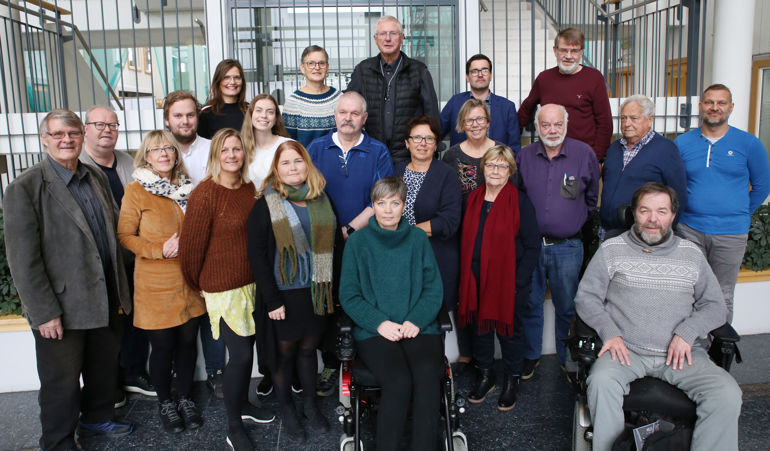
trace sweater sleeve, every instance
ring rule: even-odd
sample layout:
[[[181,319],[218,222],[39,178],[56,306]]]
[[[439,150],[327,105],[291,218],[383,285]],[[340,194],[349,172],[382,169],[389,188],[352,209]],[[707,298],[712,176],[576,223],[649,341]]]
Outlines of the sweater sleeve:
[[[273,234],[269,211],[265,198],[263,197],[256,201],[249,215],[248,222],[248,239],[247,250],[253,276],[262,299],[266,306],[268,312],[278,309],[283,305],[274,275],[274,255],[270,255],[269,241]]]
[[[592,93],[593,103],[593,112],[595,123],[595,132],[594,147],[597,157],[600,161],[604,160],[608,148],[610,144],[613,129],[611,109],[608,97],[606,84],[605,80],[601,74],[597,73],[598,80],[594,85],[594,92]]]
[[[748,157],[748,167],[751,186],[751,190],[749,194],[750,201],[748,210],[752,213],[762,204],[770,193],[770,167],[766,150],[760,140],[754,139]]]
[[[371,301],[364,297],[362,285],[362,278],[366,276],[362,271],[365,266],[359,262],[357,247],[366,244],[357,239],[360,235],[354,234],[349,237],[344,249],[340,282],[339,294],[341,306],[354,322],[358,326],[371,333],[378,334],[377,329],[382,322],[389,320],[388,315],[376,308]]]
[[[149,259],[163,259],[163,242],[150,242],[146,238],[139,236],[139,229],[142,218],[142,209],[140,203],[140,199],[142,187],[137,184],[133,183],[126,186],[125,193],[123,197],[120,212],[117,229],[117,235],[121,245],[132,252],[138,257]]]
[[[434,217],[429,220],[433,237],[444,240],[454,237],[459,229],[462,213],[462,197],[461,188],[459,180],[447,165],[446,172],[442,175],[442,181],[438,195],[439,204]],[[439,162],[432,163],[444,166],[444,164]]]
[[[422,255],[422,291],[418,299],[407,314],[405,320],[412,323],[422,330],[435,320],[443,302],[443,284],[434,254],[426,235],[418,235],[419,242],[414,244],[421,243],[420,252]]]
[[[520,131],[528,125],[533,119],[535,110],[540,101],[540,80],[542,73],[537,76],[537,77],[532,85],[530,92],[526,99],[521,104],[518,111],[518,119]]]
[[[699,276],[694,288],[695,301],[691,315],[684,320],[674,329],[674,333],[678,335],[691,345],[695,342],[698,337],[706,337],[710,331],[724,324],[727,318],[727,310],[722,292],[718,282],[706,259],[701,255],[699,266]]]
[[[213,206],[211,205],[210,194],[206,189],[209,184],[201,184],[192,192],[187,205],[185,217],[179,243],[179,250],[180,262],[184,278],[188,285],[196,291],[201,291],[199,282],[208,248],[213,220]]]
[[[604,249],[601,246],[589,263],[581,280],[574,300],[576,308],[576,312],[585,323],[596,330],[601,339],[605,342],[610,339],[621,335],[619,327],[615,323],[605,308],[605,302],[610,280]]]
[[[383,144],[380,152],[377,159],[377,169],[373,175],[372,184],[381,178],[393,176],[395,173],[392,158],[389,152]]]

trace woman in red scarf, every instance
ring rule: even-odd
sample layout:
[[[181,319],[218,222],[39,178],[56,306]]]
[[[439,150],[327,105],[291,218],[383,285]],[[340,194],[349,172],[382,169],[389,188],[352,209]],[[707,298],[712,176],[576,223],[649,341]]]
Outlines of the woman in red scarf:
[[[500,343],[505,370],[502,392],[498,401],[498,409],[502,411],[512,410],[516,401],[516,390],[523,363],[523,336],[514,307],[528,297],[531,286],[531,276],[540,252],[540,238],[534,208],[527,196],[518,190],[508,179],[517,171],[513,153],[507,146],[492,146],[482,158],[480,166],[484,172],[485,184],[472,192],[468,197],[462,230],[461,247],[461,269],[458,318],[461,325],[467,325],[474,331],[473,344],[473,356],[479,368],[479,378],[468,399],[472,403],[482,403],[495,388],[495,376],[492,369],[494,358],[494,338],[496,334]]]

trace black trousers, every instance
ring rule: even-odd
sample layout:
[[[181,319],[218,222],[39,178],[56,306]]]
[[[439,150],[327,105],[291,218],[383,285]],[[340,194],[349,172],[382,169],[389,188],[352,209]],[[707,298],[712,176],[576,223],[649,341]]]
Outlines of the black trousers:
[[[122,321],[116,313],[111,316],[109,325],[103,328],[79,330],[65,329],[62,340],[42,338],[38,330],[32,329],[36,348],[37,368],[41,386],[39,393],[40,416],[42,429],[40,447],[46,451],[55,451],[75,447],[74,435],[81,411],[83,423],[98,423],[113,420],[115,391],[117,387]],[[81,374],[83,378],[82,391],[79,382]]]
[[[377,422],[376,450],[381,451],[398,450],[411,403],[412,428],[410,449],[422,451],[435,450],[438,444],[440,405],[440,384],[443,368],[443,343],[440,335],[422,335],[392,343],[379,335],[356,343],[360,358],[377,378],[382,390]]]

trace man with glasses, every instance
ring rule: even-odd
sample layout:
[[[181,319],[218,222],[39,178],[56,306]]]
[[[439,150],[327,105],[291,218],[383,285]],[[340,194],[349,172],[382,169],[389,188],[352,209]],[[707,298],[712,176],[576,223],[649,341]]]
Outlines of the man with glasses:
[[[521,318],[526,342],[522,380],[533,378],[541,353],[544,316],[543,311],[547,280],[555,311],[555,333],[557,356],[564,371],[567,356],[566,347],[563,341],[568,335],[570,324],[575,313],[574,296],[577,291],[583,256],[583,248],[580,235],[581,228],[596,208],[599,188],[599,166],[592,148],[579,140],[568,138],[568,113],[562,105],[547,104],[537,109],[534,121],[539,140],[523,148],[517,156],[520,179],[535,208],[538,226],[542,235],[542,244],[538,264],[533,272],[532,289],[527,304],[517,311]]]
[[[83,141],[83,124],[76,114],[68,110],[56,109],[47,114],[40,125],[40,139],[48,157],[27,169],[6,188],[3,204],[7,259],[11,273],[34,338],[40,389],[38,396],[42,434],[39,443],[42,450],[74,450],[80,448],[75,440],[75,430],[79,427],[79,436],[121,437],[133,432],[133,425],[115,421],[114,397],[118,378],[121,321],[119,312],[131,313],[132,307],[123,260],[116,235],[118,212],[106,177],[100,170],[78,161]]]
[[[375,182],[381,178],[394,175],[394,168],[387,147],[363,131],[363,126],[367,119],[367,103],[361,95],[353,90],[342,94],[335,108],[335,116],[336,128],[324,136],[313,141],[307,149],[313,162],[326,179],[326,191],[335,205],[343,235],[346,239],[353,232],[366,226],[373,213],[370,200],[370,192]]]
[[[133,158],[126,153],[115,150],[118,137],[119,122],[116,112],[109,106],[94,106],[86,112],[83,151],[79,156],[80,161],[98,168],[106,175],[109,182],[112,196],[120,209],[125,185],[133,181]],[[156,392],[150,381],[146,371],[149,343],[144,331],[133,326],[133,314],[124,316],[120,356],[120,380],[124,391],[156,397]],[[134,255],[129,251],[122,249],[128,277],[130,294],[133,294],[133,281]],[[115,395],[116,407],[122,407],[126,402],[124,393],[120,391]]]
[[[633,95],[622,102],[620,110],[620,123],[622,138],[616,141],[609,147],[602,171],[603,188],[601,198],[599,238],[603,240],[619,235],[630,227],[622,218],[621,208],[625,209],[631,202],[633,194],[638,188],[649,182],[654,182],[669,186],[675,190],[681,206],[680,211],[684,211],[688,203],[687,176],[681,156],[674,142],[653,131],[654,115],[654,103],[644,95]],[[679,220],[677,214],[675,224]]]
[[[197,134],[200,106],[197,100],[191,92],[183,90],[178,90],[170,93],[166,96],[163,107],[165,124],[178,143],[181,157],[187,171],[194,185],[198,184],[205,176],[211,141]],[[222,350],[224,357],[224,344]]]
[[[405,145],[405,126],[408,120],[416,116],[431,115],[440,123],[438,102],[430,72],[422,62],[409,58],[401,49],[404,39],[403,28],[394,16],[382,16],[377,23],[374,39],[380,51],[379,55],[366,59],[356,66],[347,89],[360,93],[365,99],[369,107],[369,115],[365,125],[367,133],[375,139],[385,144],[390,151],[394,163],[409,159],[410,155]]]
[[[469,59],[466,64],[466,79],[472,90],[454,95],[445,106],[441,112],[442,136],[450,135],[450,147],[466,140],[466,133],[456,131],[458,113],[464,103],[471,98],[485,101],[490,111],[490,122],[487,135],[492,139],[506,145],[516,153],[521,149],[520,130],[515,103],[505,98],[493,94],[489,88],[492,77],[492,64],[490,59],[482,54],[476,54]]]
[[[584,34],[576,28],[568,28],[559,32],[555,39],[553,48],[557,61],[557,66],[539,73],[532,86],[529,95],[520,105],[518,116],[520,126],[525,127],[532,121],[536,106],[552,103],[564,106],[569,114],[571,125],[568,136],[586,143],[593,148],[599,161],[603,161],[612,136],[612,118],[605,79],[599,71],[580,64],[584,50]]]

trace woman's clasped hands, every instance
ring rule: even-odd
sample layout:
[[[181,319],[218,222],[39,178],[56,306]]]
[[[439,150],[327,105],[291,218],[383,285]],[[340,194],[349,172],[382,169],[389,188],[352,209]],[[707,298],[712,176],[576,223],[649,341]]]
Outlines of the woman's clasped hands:
[[[395,342],[405,338],[413,338],[417,336],[420,331],[419,327],[406,320],[403,324],[399,324],[392,321],[386,320],[378,326],[377,331],[384,339]]]

